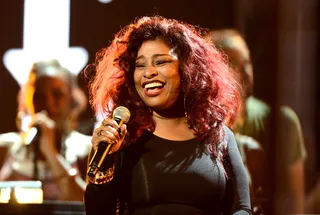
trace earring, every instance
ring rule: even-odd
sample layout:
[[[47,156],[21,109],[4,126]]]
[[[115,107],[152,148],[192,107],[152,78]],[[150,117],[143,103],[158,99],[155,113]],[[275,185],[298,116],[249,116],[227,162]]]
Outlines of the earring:
[[[188,121],[188,115],[186,105],[186,94],[184,94],[184,105],[185,117],[185,121],[188,125],[189,128],[191,128],[191,126]]]

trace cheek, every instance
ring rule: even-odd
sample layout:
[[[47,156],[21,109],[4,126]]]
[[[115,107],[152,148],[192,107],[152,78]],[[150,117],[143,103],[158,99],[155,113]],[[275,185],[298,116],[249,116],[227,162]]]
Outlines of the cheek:
[[[141,78],[141,74],[137,71],[134,71],[133,74],[133,81],[135,85],[139,83]]]
[[[175,90],[179,90],[181,87],[181,79],[179,74],[175,74],[177,75],[173,75],[170,79],[172,80],[171,86],[172,85],[171,87]]]
[[[56,109],[58,109],[58,112],[62,113],[66,113],[70,112],[70,110],[76,106],[73,105],[75,105],[72,101],[72,100],[66,97],[67,98],[62,98],[56,101],[56,105],[57,105]]]
[[[141,84],[141,75],[137,72],[136,71],[133,75],[133,82],[135,89],[139,94],[140,95],[139,91],[140,92],[142,90],[141,86],[140,82]]]
[[[71,109],[75,107],[75,105],[80,106],[82,105],[80,104],[76,104],[74,100],[70,97],[66,98],[63,102],[63,103],[66,107],[66,109]]]
[[[140,98],[141,100],[145,101],[144,98],[143,93],[144,95],[143,89],[141,87],[137,86],[135,86],[136,96]]]
[[[65,99],[61,101],[60,104],[61,106],[65,106],[66,109],[70,107],[71,107],[72,103],[69,99]]]

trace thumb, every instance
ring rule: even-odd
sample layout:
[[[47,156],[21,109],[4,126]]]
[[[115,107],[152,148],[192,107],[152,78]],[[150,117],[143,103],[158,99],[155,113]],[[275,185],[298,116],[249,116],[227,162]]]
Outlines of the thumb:
[[[120,127],[120,134],[121,138],[124,138],[127,132],[127,126],[128,125],[124,124]]]

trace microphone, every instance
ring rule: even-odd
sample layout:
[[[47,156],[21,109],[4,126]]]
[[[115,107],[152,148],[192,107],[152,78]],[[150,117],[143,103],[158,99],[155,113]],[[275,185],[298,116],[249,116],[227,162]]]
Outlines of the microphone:
[[[89,164],[89,167],[87,171],[87,175],[90,177],[95,177],[96,173],[100,170],[101,166],[109,152],[111,148],[112,144],[108,144],[107,142],[100,142],[100,143]],[[127,108],[123,106],[118,106],[113,112],[113,119],[118,123],[119,127],[123,124],[128,122],[131,116],[130,112]]]
[[[23,131],[23,141],[25,145],[29,145],[36,141],[38,141],[38,139],[41,135],[41,131],[39,122],[41,121],[35,120],[34,120],[32,116],[21,111],[17,114],[17,122],[19,125],[20,130]],[[47,116],[45,122],[45,123],[47,127],[52,128],[55,126],[55,122],[49,118]],[[46,115],[47,115],[47,112],[44,110],[41,111],[36,114],[40,113]]]
[[[23,141],[25,145],[31,145],[32,143],[34,155],[33,160],[33,180],[38,180],[38,162],[40,154],[39,143],[38,144],[39,139],[41,136],[41,131],[39,125],[35,125],[29,129],[28,130],[24,135],[23,137]]]
[[[31,127],[23,136],[23,140],[25,145],[29,145],[35,141],[39,137],[41,132],[40,129],[38,125]]]
[[[28,145],[29,145],[35,140],[36,140],[39,135],[40,131],[39,126],[35,124],[30,127],[30,125],[32,121],[32,117],[28,114],[23,111],[19,111],[17,114],[16,118],[16,122],[17,126],[21,132],[22,134],[22,136],[23,144]]]

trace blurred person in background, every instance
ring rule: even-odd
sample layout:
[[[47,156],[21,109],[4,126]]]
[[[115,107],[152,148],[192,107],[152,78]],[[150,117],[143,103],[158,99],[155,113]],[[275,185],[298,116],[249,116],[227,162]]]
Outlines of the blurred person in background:
[[[315,185],[312,189],[310,193],[309,192],[306,198],[305,209],[305,213],[310,214],[320,214],[320,177],[319,177],[316,184]]]
[[[0,146],[2,150],[6,149],[7,154],[0,172],[0,180],[12,181],[41,180],[44,194],[44,200],[55,200],[82,201],[85,184],[83,179],[86,171],[86,166],[87,158],[91,145],[91,137],[87,136],[75,131],[77,124],[79,114],[86,108],[86,99],[83,93],[76,83],[76,77],[73,75],[56,60],[47,60],[34,63],[29,74],[28,81],[21,89],[18,96],[18,103],[17,126],[21,132],[11,132],[0,135]],[[31,131],[35,131],[34,136]]]
[[[222,29],[220,30],[214,30],[210,31],[206,38],[210,40],[227,55],[231,66],[238,77],[244,88],[244,99],[242,107],[242,111],[237,120],[230,126],[235,134],[239,148],[248,170],[251,181],[251,191],[253,212],[257,214],[262,213],[269,214],[268,207],[271,203],[268,199],[269,195],[268,182],[267,163],[266,158],[269,151],[269,141],[272,134],[269,129],[270,124],[271,110],[270,106],[253,95],[253,84],[254,82],[253,69],[251,61],[250,52],[246,43],[241,34],[237,31],[233,29]],[[286,145],[286,151],[282,161],[288,180],[287,186],[283,186],[283,194],[280,205],[282,212],[299,214],[303,213],[304,185],[304,162],[306,155],[302,131],[299,119],[295,112],[289,106],[281,106],[277,113],[277,117],[281,136],[280,142]]]

